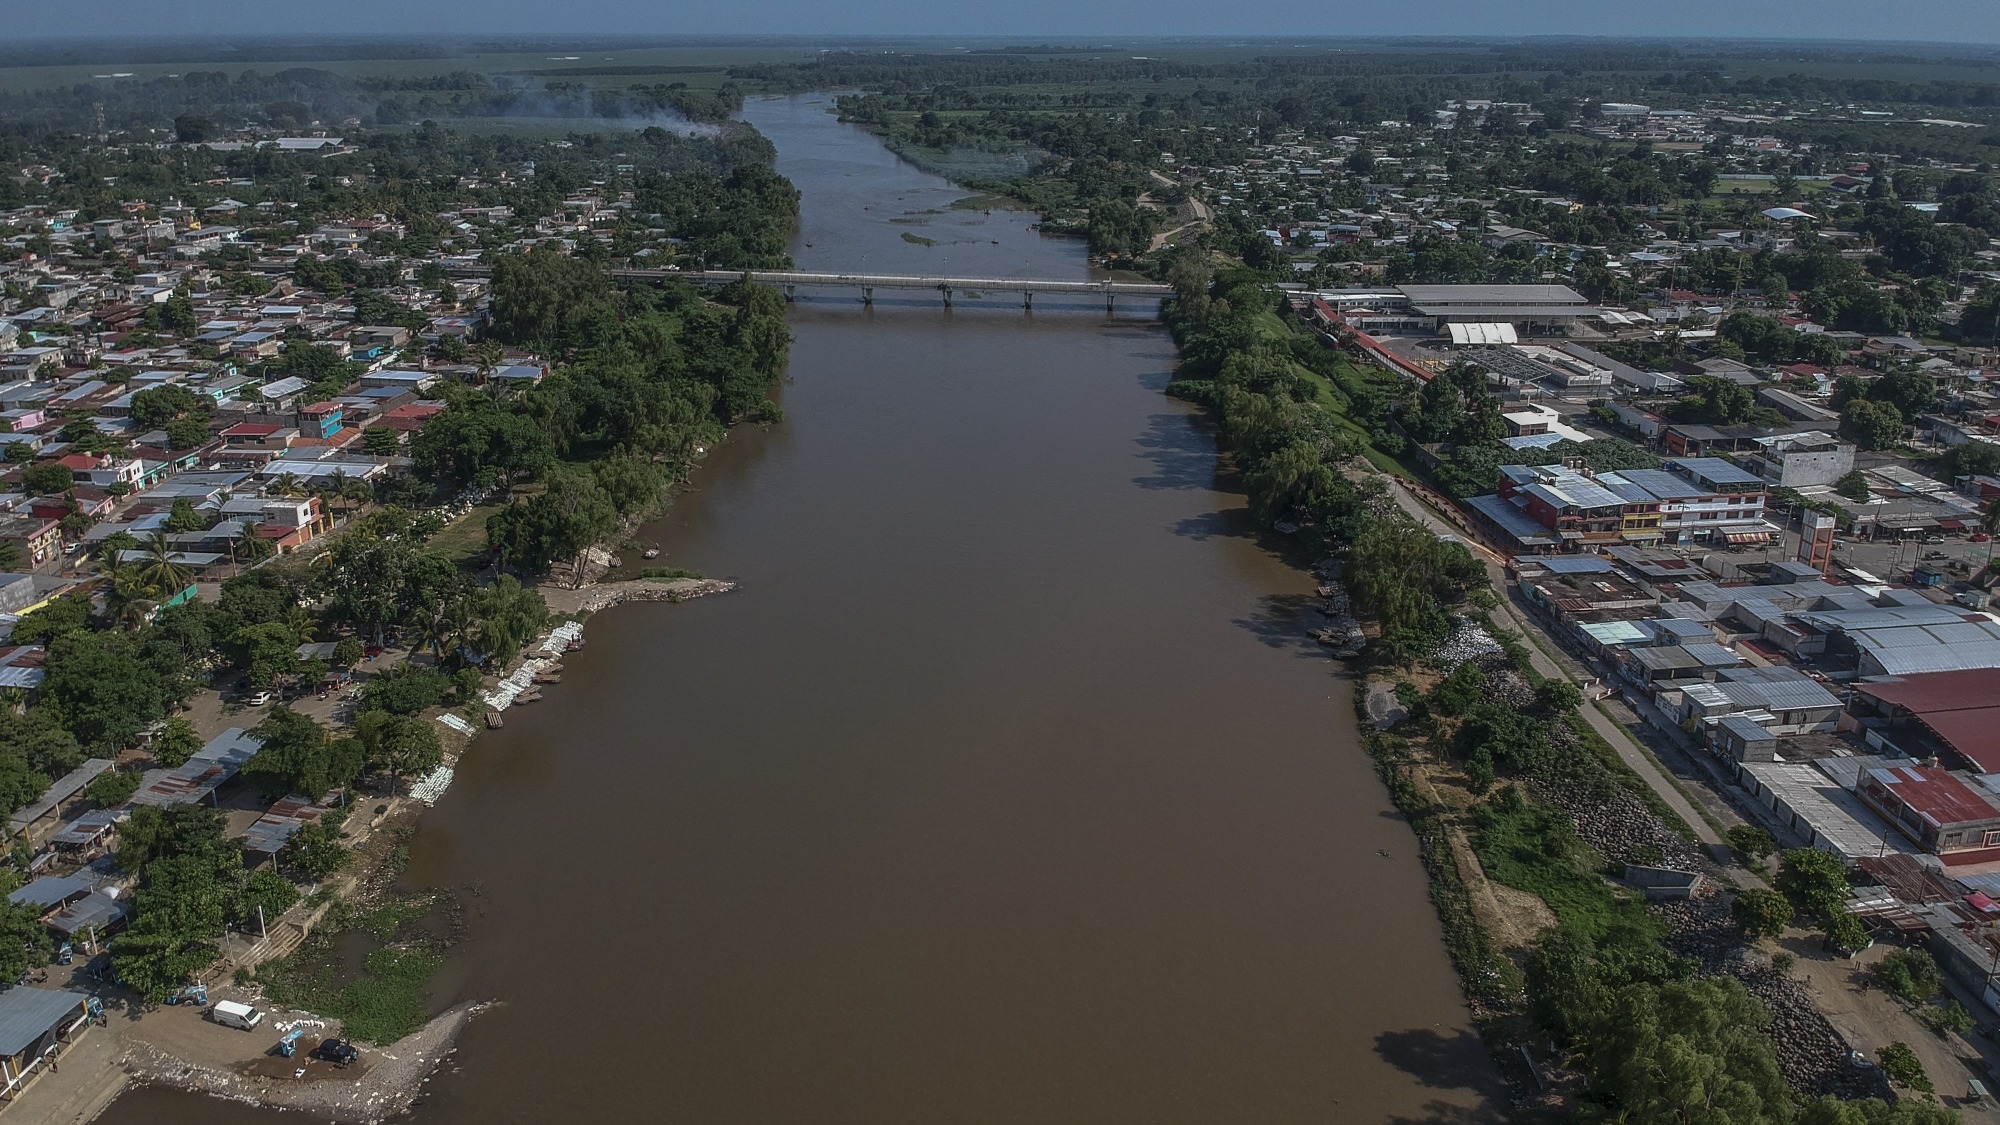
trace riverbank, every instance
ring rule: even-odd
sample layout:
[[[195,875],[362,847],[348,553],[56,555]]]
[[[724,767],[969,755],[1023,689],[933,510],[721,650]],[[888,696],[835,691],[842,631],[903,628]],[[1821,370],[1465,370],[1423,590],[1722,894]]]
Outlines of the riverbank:
[[[460,761],[478,742],[479,730],[469,725],[445,734],[445,761],[433,775],[415,781],[406,792],[358,802],[372,811],[351,817],[342,837],[360,860],[323,886],[323,892],[269,924],[279,941],[262,943],[246,956],[226,956],[212,972],[211,998],[250,1002],[268,1015],[263,1026],[248,1034],[207,1022],[198,1006],[141,1006],[81,975],[79,961],[66,985],[104,995],[113,1017],[63,1052],[66,1069],[44,1076],[9,1112],[9,1121],[37,1125],[80,1125],[93,1119],[134,1086],[155,1086],[250,1104],[304,1112],[345,1125],[364,1125],[397,1116],[421,1100],[425,1084],[470,1021],[494,1001],[463,1002],[428,1020],[421,1029],[381,1048],[362,1044],[362,1060],[345,1071],[306,1056],[319,1038],[345,1035],[337,1019],[271,1005],[253,977],[266,958],[294,955],[309,940],[329,908],[343,905],[351,914],[382,902],[408,862],[401,842],[414,833],[424,814],[442,798]],[[625,602],[677,602],[731,592],[735,582],[685,578],[592,583],[577,590],[546,583],[540,590],[563,622],[528,645],[510,671],[547,664],[544,650],[553,638],[562,650],[581,642],[585,623],[593,616]],[[298,1054],[289,1060],[272,1054],[269,1047],[296,1022],[307,1028]]]
[[[373,1125],[405,1113],[422,1099],[423,1087],[437,1067],[454,1052],[457,1040],[471,1020],[492,1006],[490,1002],[463,1003],[431,1019],[421,1030],[381,1049],[366,1050],[353,1068],[343,1070],[301,1053],[291,1060],[267,1055],[248,1061],[232,1061],[208,1051],[203,1058],[183,1047],[170,1050],[143,1040],[133,1041],[122,1064],[131,1082],[153,1084],[221,1099],[303,1112],[340,1125]],[[242,1035],[224,1028],[221,1037]],[[313,1042],[321,1033],[313,1032],[304,1041]]]

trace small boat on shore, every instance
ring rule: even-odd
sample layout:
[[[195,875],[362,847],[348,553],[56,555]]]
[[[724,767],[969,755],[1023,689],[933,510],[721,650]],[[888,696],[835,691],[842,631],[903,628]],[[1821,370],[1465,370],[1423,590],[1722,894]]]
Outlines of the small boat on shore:
[[[649,560],[658,558],[660,554],[660,549],[656,548],[648,548],[642,552],[642,558]]]
[[[499,729],[505,724],[499,712],[495,711],[487,711],[484,716],[486,725],[488,729]]]

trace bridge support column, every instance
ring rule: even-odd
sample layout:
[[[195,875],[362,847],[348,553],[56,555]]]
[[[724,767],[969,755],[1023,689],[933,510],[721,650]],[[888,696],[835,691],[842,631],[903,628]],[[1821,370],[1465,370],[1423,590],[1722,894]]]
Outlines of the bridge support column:
[[[796,286],[789,284],[785,286],[784,294],[785,298],[788,303],[795,302]]]
[[[1107,317],[1114,313],[1115,298],[1114,294],[1106,293],[1106,307]]]
[[[944,306],[948,309],[952,307],[952,289],[947,286],[940,286],[940,290],[942,295]]]
[[[873,299],[873,286],[863,286],[863,293],[864,305],[872,307]]]
[[[1023,290],[1024,306],[1024,310],[1032,311],[1033,290]]]

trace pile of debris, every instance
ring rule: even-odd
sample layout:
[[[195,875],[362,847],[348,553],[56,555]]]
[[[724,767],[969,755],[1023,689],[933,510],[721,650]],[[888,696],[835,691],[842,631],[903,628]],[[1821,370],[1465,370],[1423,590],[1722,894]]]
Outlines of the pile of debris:
[[[1700,873],[1711,873],[1713,866],[1697,847],[1666,826],[1650,806],[1636,794],[1604,777],[1573,770],[1553,768],[1539,771],[1528,780],[1536,800],[1569,814],[1578,836],[1609,862],[1619,865],[1639,864]],[[1566,731],[1558,730],[1557,738],[1575,741]],[[1570,747],[1575,754],[1587,753],[1581,746]]]
[[[1830,1094],[1846,1099],[1891,1097],[1889,1084],[1880,1069],[1857,1057],[1852,1047],[1813,1004],[1802,982],[1773,967],[1770,960],[1746,948],[1723,895],[1712,895],[1701,899],[1658,905],[1653,912],[1668,923],[1666,943],[1671,950],[1698,963],[1697,976],[1735,978],[1770,1011],[1771,1021],[1765,1032],[1773,1042],[1779,1070],[1793,1090],[1806,1097]]]
[[[1431,660],[1450,671],[1465,662],[1504,653],[1502,646],[1485,628],[1472,618],[1460,616],[1456,621],[1452,630],[1430,655]]]

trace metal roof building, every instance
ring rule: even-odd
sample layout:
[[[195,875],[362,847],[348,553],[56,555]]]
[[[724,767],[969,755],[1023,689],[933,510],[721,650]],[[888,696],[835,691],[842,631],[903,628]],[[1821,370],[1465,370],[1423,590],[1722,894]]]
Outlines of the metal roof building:
[[[212,740],[180,767],[170,770],[153,770],[146,773],[142,786],[131,800],[131,804],[162,806],[200,801],[211,796],[217,788],[235,776],[243,764],[256,754],[263,744],[260,738],[240,728],[231,728]]]

